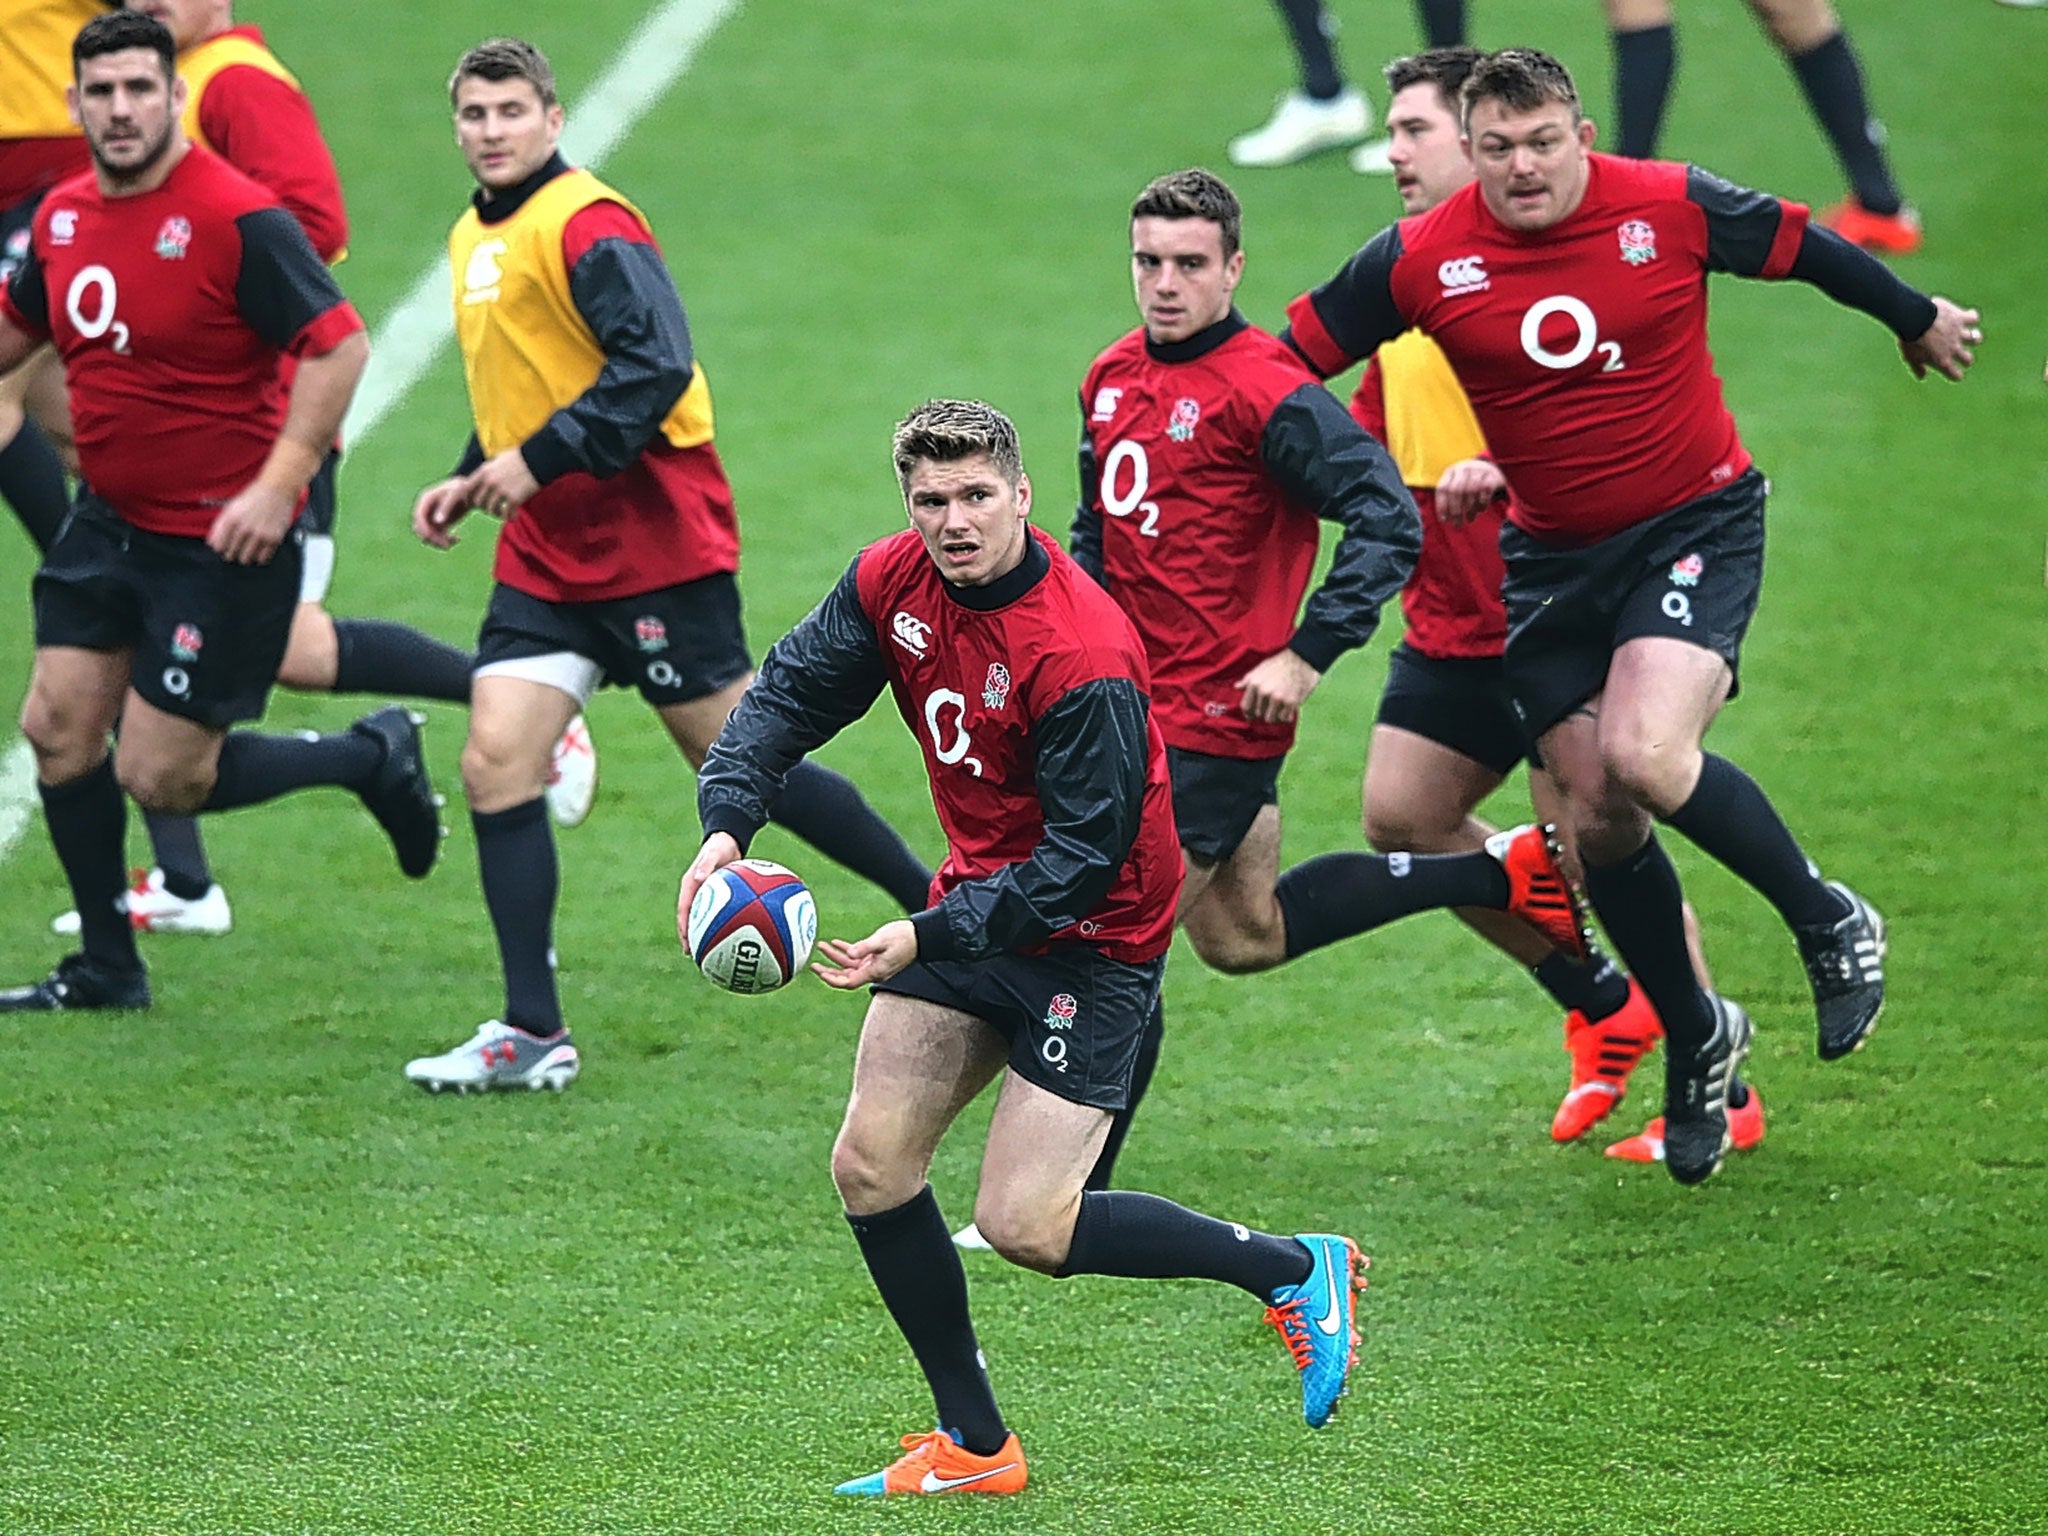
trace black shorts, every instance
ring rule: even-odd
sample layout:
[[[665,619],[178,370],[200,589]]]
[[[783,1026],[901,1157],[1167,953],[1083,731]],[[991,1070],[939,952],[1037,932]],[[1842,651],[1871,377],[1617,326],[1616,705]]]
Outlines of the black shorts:
[[[225,561],[200,539],[146,532],[129,525],[89,493],[82,496],[45,556],[33,582],[36,644],[105,651],[132,650],[131,685],[145,701],[169,713],[215,729],[261,716],[286,649],[300,585],[301,536],[295,527],[267,564],[243,566]]]
[[[1403,641],[1392,649],[1377,718],[1379,724],[1408,731],[1450,749],[1505,777],[1528,753],[1499,657],[1441,658],[1424,655]]]
[[[1001,954],[975,962],[916,962],[873,990],[924,999],[981,1019],[999,1032],[1010,1045],[1009,1066],[1019,1076],[1069,1102],[1115,1111],[1126,1106],[1142,1033],[1161,991],[1166,957],[1135,964],[1115,960],[1084,944],[1069,942],[1040,955]]]
[[[330,589],[335,564],[334,531],[337,512],[337,475],[340,456],[339,450],[330,449],[309,485],[307,497],[297,523],[303,534],[304,557],[299,600],[303,603],[324,603]]]
[[[1626,641],[1648,637],[1671,638],[1712,651],[1737,670],[1741,644],[1759,603],[1764,563],[1764,511],[1769,482],[1753,467],[1726,487],[1588,546],[1568,549],[1544,544],[1509,523],[1500,536],[1506,571],[1503,593],[1509,630],[1504,659],[1506,675],[1528,738],[1535,740],[1603,688],[1613,653]]]
[[[1232,857],[1264,806],[1278,804],[1277,784],[1285,754],[1261,759],[1237,759],[1170,747],[1167,753],[1174,811],[1181,847],[1189,854],[1212,865]]]
[[[724,688],[753,670],[744,632],[738,587],[732,575],[723,573],[630,598],[582,603],[551,603],[500,584],[495,587],[479,634],[475,670],[480,675],[489,670],[553,683],[585,702],[598,685],[636,687],[649,704],[659,707],[700,699]],[[581,659],[585,666],[554,676],[550,664],[561,658]]]
[[[29,250],[32,225],[45,193],[39,191],[23,201],[0,211],[0,282],[11,277],[26,260]]]

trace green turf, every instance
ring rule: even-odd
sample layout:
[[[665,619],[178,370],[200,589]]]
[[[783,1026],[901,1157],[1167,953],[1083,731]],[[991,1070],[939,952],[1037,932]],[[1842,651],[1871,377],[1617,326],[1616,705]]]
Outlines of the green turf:
[[[1713,739],[1758,774],[1814,851],[1891,916],[1893,1004],[1870,1052],[1821,1066],[1792,946],[1756,897],[1679,847],[1722,983],[1755,1013],[1770,1137],[1701,1191],[1545,1138],[1564,1068],[1551,1007],[1449,920],[1426,918],[1263,979],[1227,980],[1175,959],[1168,1056],[1125,1177],[1238,1220],[1354,1231],[1376,1258],[1355,1393],[1332,1430],[1305,1432],[1285,1355],[1239,1294],[1195,1285],[1048,1281],[973,1259],[982,1338],[1035,1470],[1025,1499],[953,1507],[834,1505],[824,1489],[879,1465],[930,1405],[868,1285],[825,1175],[860,1007],[810,982],[771,1000],[727,1000],[691,975],[670,938],[673,885],[695,842],[691,781],[633,701],[608,695],[592,711],[605,777],[591,824],[563,841],[562,983],[588,1071],[566,1097],[429,1101],[399,1080],[404,1058],[451,1044],[496,1007],[493,958],[460,801],[443,869],[408,887],[360,811],[319,795],[221,820],[209,832],[240,923],[224,941],[152,940],[159,1008],[150,1017],[10,1025],[0,1117],[0,1531],[183,1533],[1018,1531],[1927,1533],[2048,1530],[2041,927],[2045,428],[2038,119],[2048,19],[1973,1],[1861,0],[1848,7],[1905,180],[1931,231],[1909,278],[1984,307],[1991,341],[1967,386],[1913,385],[1880,329],[1809,292],[1720,282],[1714,340],[1746,437],[1776,482],[1771,576],[1738,703]],[[1131,322],[1121,212],[1151,173],[1220,155],[1286,80],[1284,46],[1267,7],[753,0],[607,167],[654,218],[688,300],[744,518],[751,629],[765,645],[898,513],[884,451],[888,424],[928,393],[976,392],[1018,416],[1050,526],[1064,532],[1078,379],[1093,352]],[[465,192],[439,93],[454,51],[483,32],[524,25],[557,56],[571,108],[641,10],[637,0],[513,8],[451,1],[399,10],[247,4],[312,88],[347,178],[357,227],[345,279],[374,324],[413,281]],[[335,607],[471,634],[488,578],[484,538],[441,558],[404,532],[411,493],[450,464],[467,428],[447,361],[349,461]],[[1689,4],[1669,149],[1793,196],[1831,201],[1835,177],[1785,72],[1736,5]],[[1331,159],[1235,179],[1249,209],[1246,311],[1268,322],[1392,212],[1391,191]],[[1320,692],[1285,780],[1290,856],[1356,844],[1356,776],[1385,641]],[[38,823],[0,870],[0,976],[41,974],[62,884]],[[1553,45],[1604,107],[1607,50],[1590,0],[1478,5],[1482,42]],[[937,837],[910,744],[878,715],[829,752],[927,849]],[[887,914],[883,899],[772,833],[816,885],[828,933],[858,935]],[[1412,43],[1404,4],[1340,5],[1356,66]],[[29,628],[20,600],[0,608],[0,690],[26,681]],[[942,1202],[965,1217],[975,1148],[961,1135],[934,1172]],[[432,763],[453,792],[463,716],[433,709]],[[279,697],[274,724],[338,726],[350,703]],[[0,519],[0,569],[25,586],[26,546]]]

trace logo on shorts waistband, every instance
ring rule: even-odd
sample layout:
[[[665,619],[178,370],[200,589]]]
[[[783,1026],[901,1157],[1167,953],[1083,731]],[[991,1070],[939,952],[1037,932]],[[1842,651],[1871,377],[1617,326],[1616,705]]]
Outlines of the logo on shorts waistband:
[[[653,653],[667,649],[669,644],[665,624],[660,618],[651,615],[636,618],[634,624],[636,644],[644,653]]]
[[[1697,552],[1688,554],[1673,564],[1668,577],[1675,586],[1696,587],[1705,569],[1705,562]]]
[[[203,634],[198,626],[188,623],[179,623],[173,633],[170,650],[173,658],[181,662],[189,663],[196,660],[204,644]]]
[[[1059,1030],[1070,1028],[1077,1018],[1078,1006],[1076,999],[1070,994],[1061,993],[1054,996],[1049,1002],[1045,1022],[1048,1028]]]

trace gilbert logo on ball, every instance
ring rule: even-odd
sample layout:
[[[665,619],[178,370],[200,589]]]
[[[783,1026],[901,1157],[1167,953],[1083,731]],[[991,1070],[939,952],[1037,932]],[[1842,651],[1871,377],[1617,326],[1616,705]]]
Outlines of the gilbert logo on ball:
[[[741,994],[759,994],[779,988],[793,978],[809,959],[817,932],[816,908],[811,894],[798,876],[783,866],[761,859],[740,859],[719,870],[704,882],[692,900],[686,924],[689,952],[703,974],[722,989]]]

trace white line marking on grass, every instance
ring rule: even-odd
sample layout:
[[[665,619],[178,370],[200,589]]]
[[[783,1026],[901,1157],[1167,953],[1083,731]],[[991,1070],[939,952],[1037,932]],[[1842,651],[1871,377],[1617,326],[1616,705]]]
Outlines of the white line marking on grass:
[[[649,13],[600,78],[583,92],[561,142],[564,155],[573,163],[593,167],[601,163],[686,70],[716,27],[740,7],[741,0],[669,0]],[[344,443],[359,444],[404,398],[436,360],[451,337],[450,307],[451,275],[444,255],[420,276],[397,309],[387,317],[373,341],[371,363],[343,427]]]
[[[710,35],[741,6],[742,0],[668,0],[652,9],[618,51],[601,77],[584,91],[576,116],[564,134],[563,152],[572,162],[593,167],[602,162],[688,68]],[[384,318],[373,336],[371,364],[344,423],[344,442],[358,447],[426,374],[450,339],[450,273],[444,254],[419,277],[400,304]],[[25,741],[17,741],[0,762],[0,862],[5,860],[24,829],[37,799],[31,750]]]

